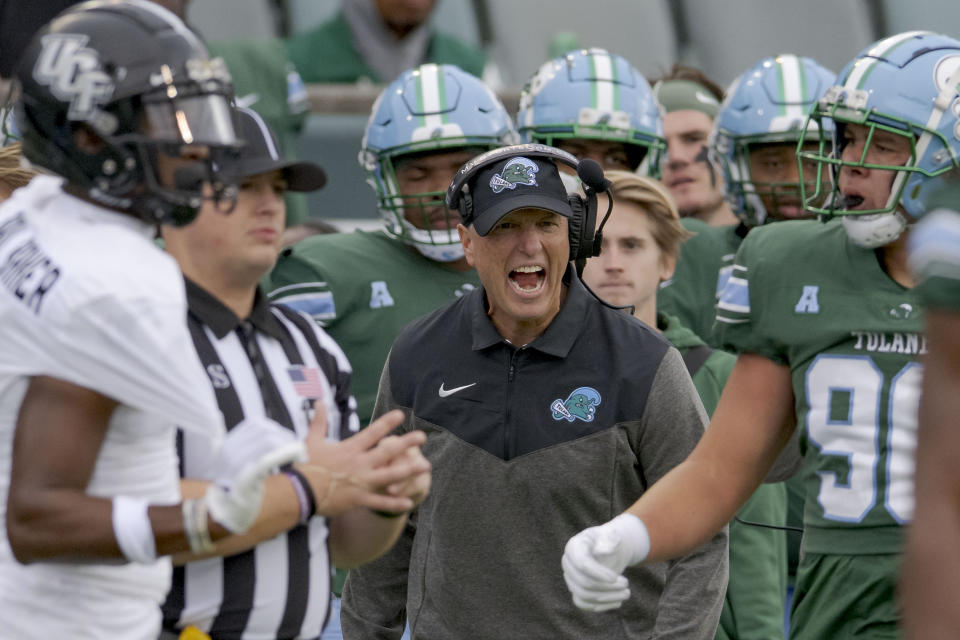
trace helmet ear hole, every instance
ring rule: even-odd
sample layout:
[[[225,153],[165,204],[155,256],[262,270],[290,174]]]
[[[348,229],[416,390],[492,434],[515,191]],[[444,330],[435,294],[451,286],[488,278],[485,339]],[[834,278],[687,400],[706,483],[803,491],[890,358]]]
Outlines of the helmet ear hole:
[[[94,131],[87,124],[82,123],[71,126],[72,134],[72,142],[81,153],[92,156],[101,153],[105,146],[105,141]]]

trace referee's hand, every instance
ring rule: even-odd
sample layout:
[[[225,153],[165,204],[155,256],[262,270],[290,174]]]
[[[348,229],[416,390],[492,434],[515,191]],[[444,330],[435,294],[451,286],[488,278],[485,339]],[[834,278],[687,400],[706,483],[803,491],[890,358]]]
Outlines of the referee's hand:
[[[386,436],[403,422],[403,413],[397,409],[383,415],[357,434],[339,442],[328,441],[322,431],[325,427],[322,421],[314,420],[306,443],[310,462],[297,466],[310,483],[316,498],[318,515],[335,516],[359,506],[379,511],[400,513],[409,511],[424,497],[429,485],[430,463],[420,453],[420,446],[426,442],[426,434],[417,430],[398,436]],[[398,487],[417,487],[415,491],[398,491]]]

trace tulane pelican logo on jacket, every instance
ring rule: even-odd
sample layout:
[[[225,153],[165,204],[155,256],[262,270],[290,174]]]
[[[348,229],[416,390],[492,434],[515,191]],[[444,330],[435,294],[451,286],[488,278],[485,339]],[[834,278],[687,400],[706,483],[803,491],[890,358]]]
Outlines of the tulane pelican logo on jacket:
[[[534,162],[524,157],[517,157],[510,160],[503,168],[499,174],[494,174],[491,178],[489,183],[494,193],[499,193],[505,189],[514,190],[518,184],[533,186],[538,186],[536,180],[536,174],[539,170],[539,166]]]
[[[588,422],[593,421],[597,407],[601,402],[601,396],[595,389],[588,387],[580,387],[571,392],[565,401],[557,399],[551,404],[552,416],[557,421],[566,419],[570,423],[578,419]]]

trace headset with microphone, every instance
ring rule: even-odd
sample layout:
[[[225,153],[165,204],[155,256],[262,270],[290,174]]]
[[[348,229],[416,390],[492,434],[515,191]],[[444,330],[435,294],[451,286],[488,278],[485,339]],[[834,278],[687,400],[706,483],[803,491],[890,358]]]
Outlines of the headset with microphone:
[[[578,274],[582,273],[585,260],[600,254],[602,242],[602,230],[612,210],[612,196],[609,191],[612,183],[603,176],[603,170],[598,163],[590,159],[577,160],[572,154],[550,146],[534,143],[527,143],[499,148],[481,154],[464,165],[455,176],[447,190],[446,203],[449,209],[459,211],[463,219],[474,219],[473,198],[470,192],[470,181],[483,169],[506,159],[518,156],[547,159],[574,169],[583,185],[585,197],[575,194],[568,194],[567,198],[573,214],[569,219],[570,260],[576,262]],[[597,212],[597,194],[600,190],[608,193],[608,207],[599,227],[595,232]]]

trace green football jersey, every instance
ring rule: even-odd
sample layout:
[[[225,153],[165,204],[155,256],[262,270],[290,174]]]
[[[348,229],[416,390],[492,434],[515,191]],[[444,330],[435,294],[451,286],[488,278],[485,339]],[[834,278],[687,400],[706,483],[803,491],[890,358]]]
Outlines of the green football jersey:
[[[422,256],[409,246],[380,232],[358,232],[322,235],[310,237],[282,253],[265,286],[272,301],[280,302],[307,313],[320,323],[346,354],[353,368],[351,389],[358,403],[357,412],[361,425],[367,425],[371,416],[381,372],[394,339],[402,327],[414,319],[446,304],[479,285],[475,270],[456,272]]]
[[[754,229],[739,248],[731,276],[718,302],[717,323],[722,342],[728,349],[759,354],[791,368],[796,415],[805,466],[806,490],[804,550],[815,553],[863,554],[894,553],[900,551],[901,525],[909,521],[913,510],[913,474],[918,402],[922,369],[917,357],[926,351],[918,294],[894,282],[882,269],[874,251],[860,248],[848,240],[842,225],[792,220]]]
[[[940,209],[924,217],[912,233],[910,239],[910,260],[911,266],[919,281],[918,289],[924,305],[931,308],[953,311],[960,310],[960,212],[944,209]]]
[[[741,225],[731,225],[720,227],[712,227],[696,219],[684,218],[681,222],[687,230],[696,234],[682,243],[673,277],[662,284],[657,296],[657,309],[662,313],[677,317],[684,326],[690,329],[710,346],[720,346],[713,329],[718,296],[730,273],[735,255],[747,229]]]

